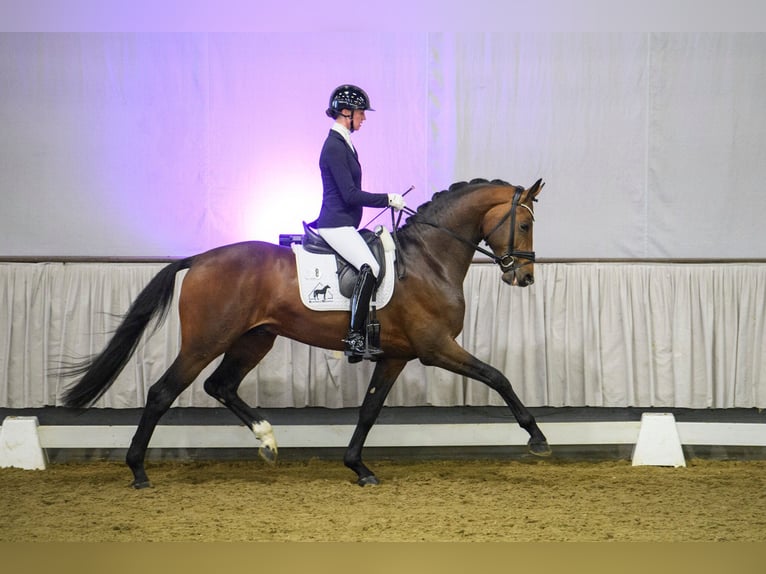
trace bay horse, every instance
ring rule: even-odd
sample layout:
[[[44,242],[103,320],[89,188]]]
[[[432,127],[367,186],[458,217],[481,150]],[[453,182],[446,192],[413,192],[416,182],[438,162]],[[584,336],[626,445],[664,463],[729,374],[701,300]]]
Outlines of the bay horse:
[[[179,354],[162,376],[150,387],[138,426],[125,458],[133,474],[132,486],[138,489],[152,486],[145,470],[145,454],[157,423],[175,400],[215,358],[223,355],[222,361],[204,383],[204,389],[246,424],[260,442],[259,453],[267,462],[276,462],[277,446],[271,424],[239,397],[238,388],[244,377],[265,357],[278,335],[325,349],[342,350],[348,322],[348,311],[311,311],[300,300],[295,256],[290,248],[257,240],[223,246],[170,263],[157,274],[137,296],[103,352],[72,368],[68,375],[83,377],[62,395],[65,406],[79,408],[90,406],[108,390],[133,354],[141,336],[153,319],[159,323],[165,318],[172,300],[177,272],[188,269],[177,301],[182,335]],[[522,428],[529,433],[528,449],[534,454],[545,457],[552,452],[535,419],[515,393],[508,379],[498,370],[472,356],[455,341],[463,327],[465,307],[463,283],[476,250],[482,252],[499,265],[504,283],[523,287],[534,283],[533,205],[544,184],[540,179],[528,189],[498,180],[479,180],[453,184],[448,190],[439,192],[415,211],[406,209],[409,217],[395,233],[397,257],[406,267],[398,273],[392,298],[377,314],[381,326],[380,346],[384,352],[376,358],[374,371],[358,414],[358,421],[344,456],[344,464],[356,473],[359,486],[379,483],[377,476],[362,462],[362,448],[392,386],[407,363],[414,359],[480,381],[500,394]],[[491,250],[480,247],[482,240]]]

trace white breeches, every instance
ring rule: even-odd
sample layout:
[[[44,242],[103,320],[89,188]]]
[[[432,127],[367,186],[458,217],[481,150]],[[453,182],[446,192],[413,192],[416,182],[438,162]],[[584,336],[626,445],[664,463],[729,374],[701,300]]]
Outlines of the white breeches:
[[[319,234],[329,245],[358,270],[365,264],[369,265],[375,278],[379,276],[380,267],[366,243],[357,230],[354,227],[349,226],[345,227],[329,228],[317,228]]]

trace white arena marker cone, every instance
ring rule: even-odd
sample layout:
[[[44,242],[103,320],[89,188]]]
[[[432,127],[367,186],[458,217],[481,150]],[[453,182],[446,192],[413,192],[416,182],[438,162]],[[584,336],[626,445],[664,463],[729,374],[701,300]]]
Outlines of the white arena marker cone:
[[[637,441],[634,447],[632,457],[632,466],[648,465],[659,466],[686,467],[682,448],[673,413],[643,413]]]
[[[41,446],[38,433],[38,417],[19,417],[9,416],[4,419],[0,433],[0,468],[14,467],[29,470],[46,470],[46,457]]]

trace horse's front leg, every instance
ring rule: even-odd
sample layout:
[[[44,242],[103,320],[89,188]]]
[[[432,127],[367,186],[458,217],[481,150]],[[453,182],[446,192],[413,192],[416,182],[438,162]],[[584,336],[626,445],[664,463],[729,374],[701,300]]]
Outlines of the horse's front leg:
[[[435,355],[420,359],[426,364],[444,368],[451,371],[480,381],[499,393],[511,410],[520,426],[528,432],[530,436],[528,446],[530,453],[539,456],[549,456],[551,451],[546,438],[540,429],[534,417],[519,399],[508,380],[500,371],[476,358],[461,347],[453,339],[449,344],[441,348]]]
[[[361,486],[379,484],[377,477],[362,461],[362,450],[368,434],[378,417],[388,394],[396,379],[403,369],[407,361],[403,360],[382,359],[377,362],[364,399],[359,411],[358,422],[344,457],[344,464],[358,475],[357,483]]]

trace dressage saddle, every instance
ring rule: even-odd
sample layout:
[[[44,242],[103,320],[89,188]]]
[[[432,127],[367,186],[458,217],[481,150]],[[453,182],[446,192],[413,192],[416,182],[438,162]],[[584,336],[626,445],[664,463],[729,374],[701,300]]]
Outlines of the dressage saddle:
[[[335,255],[340,293],[347,298],[351,297],[358,274],[358,270],[346,260],[339,255],[319,234],[311,225],[303,222],[304,234],[302,240],[302,247],[308,252],[318,254],[330,254]],[[380,286],[385,276],[386,271],[384,247],[380,238],[380,234],[367,229],[363,229],[359,231],[380,266],[380,271],[376,283],[376,288]]]

